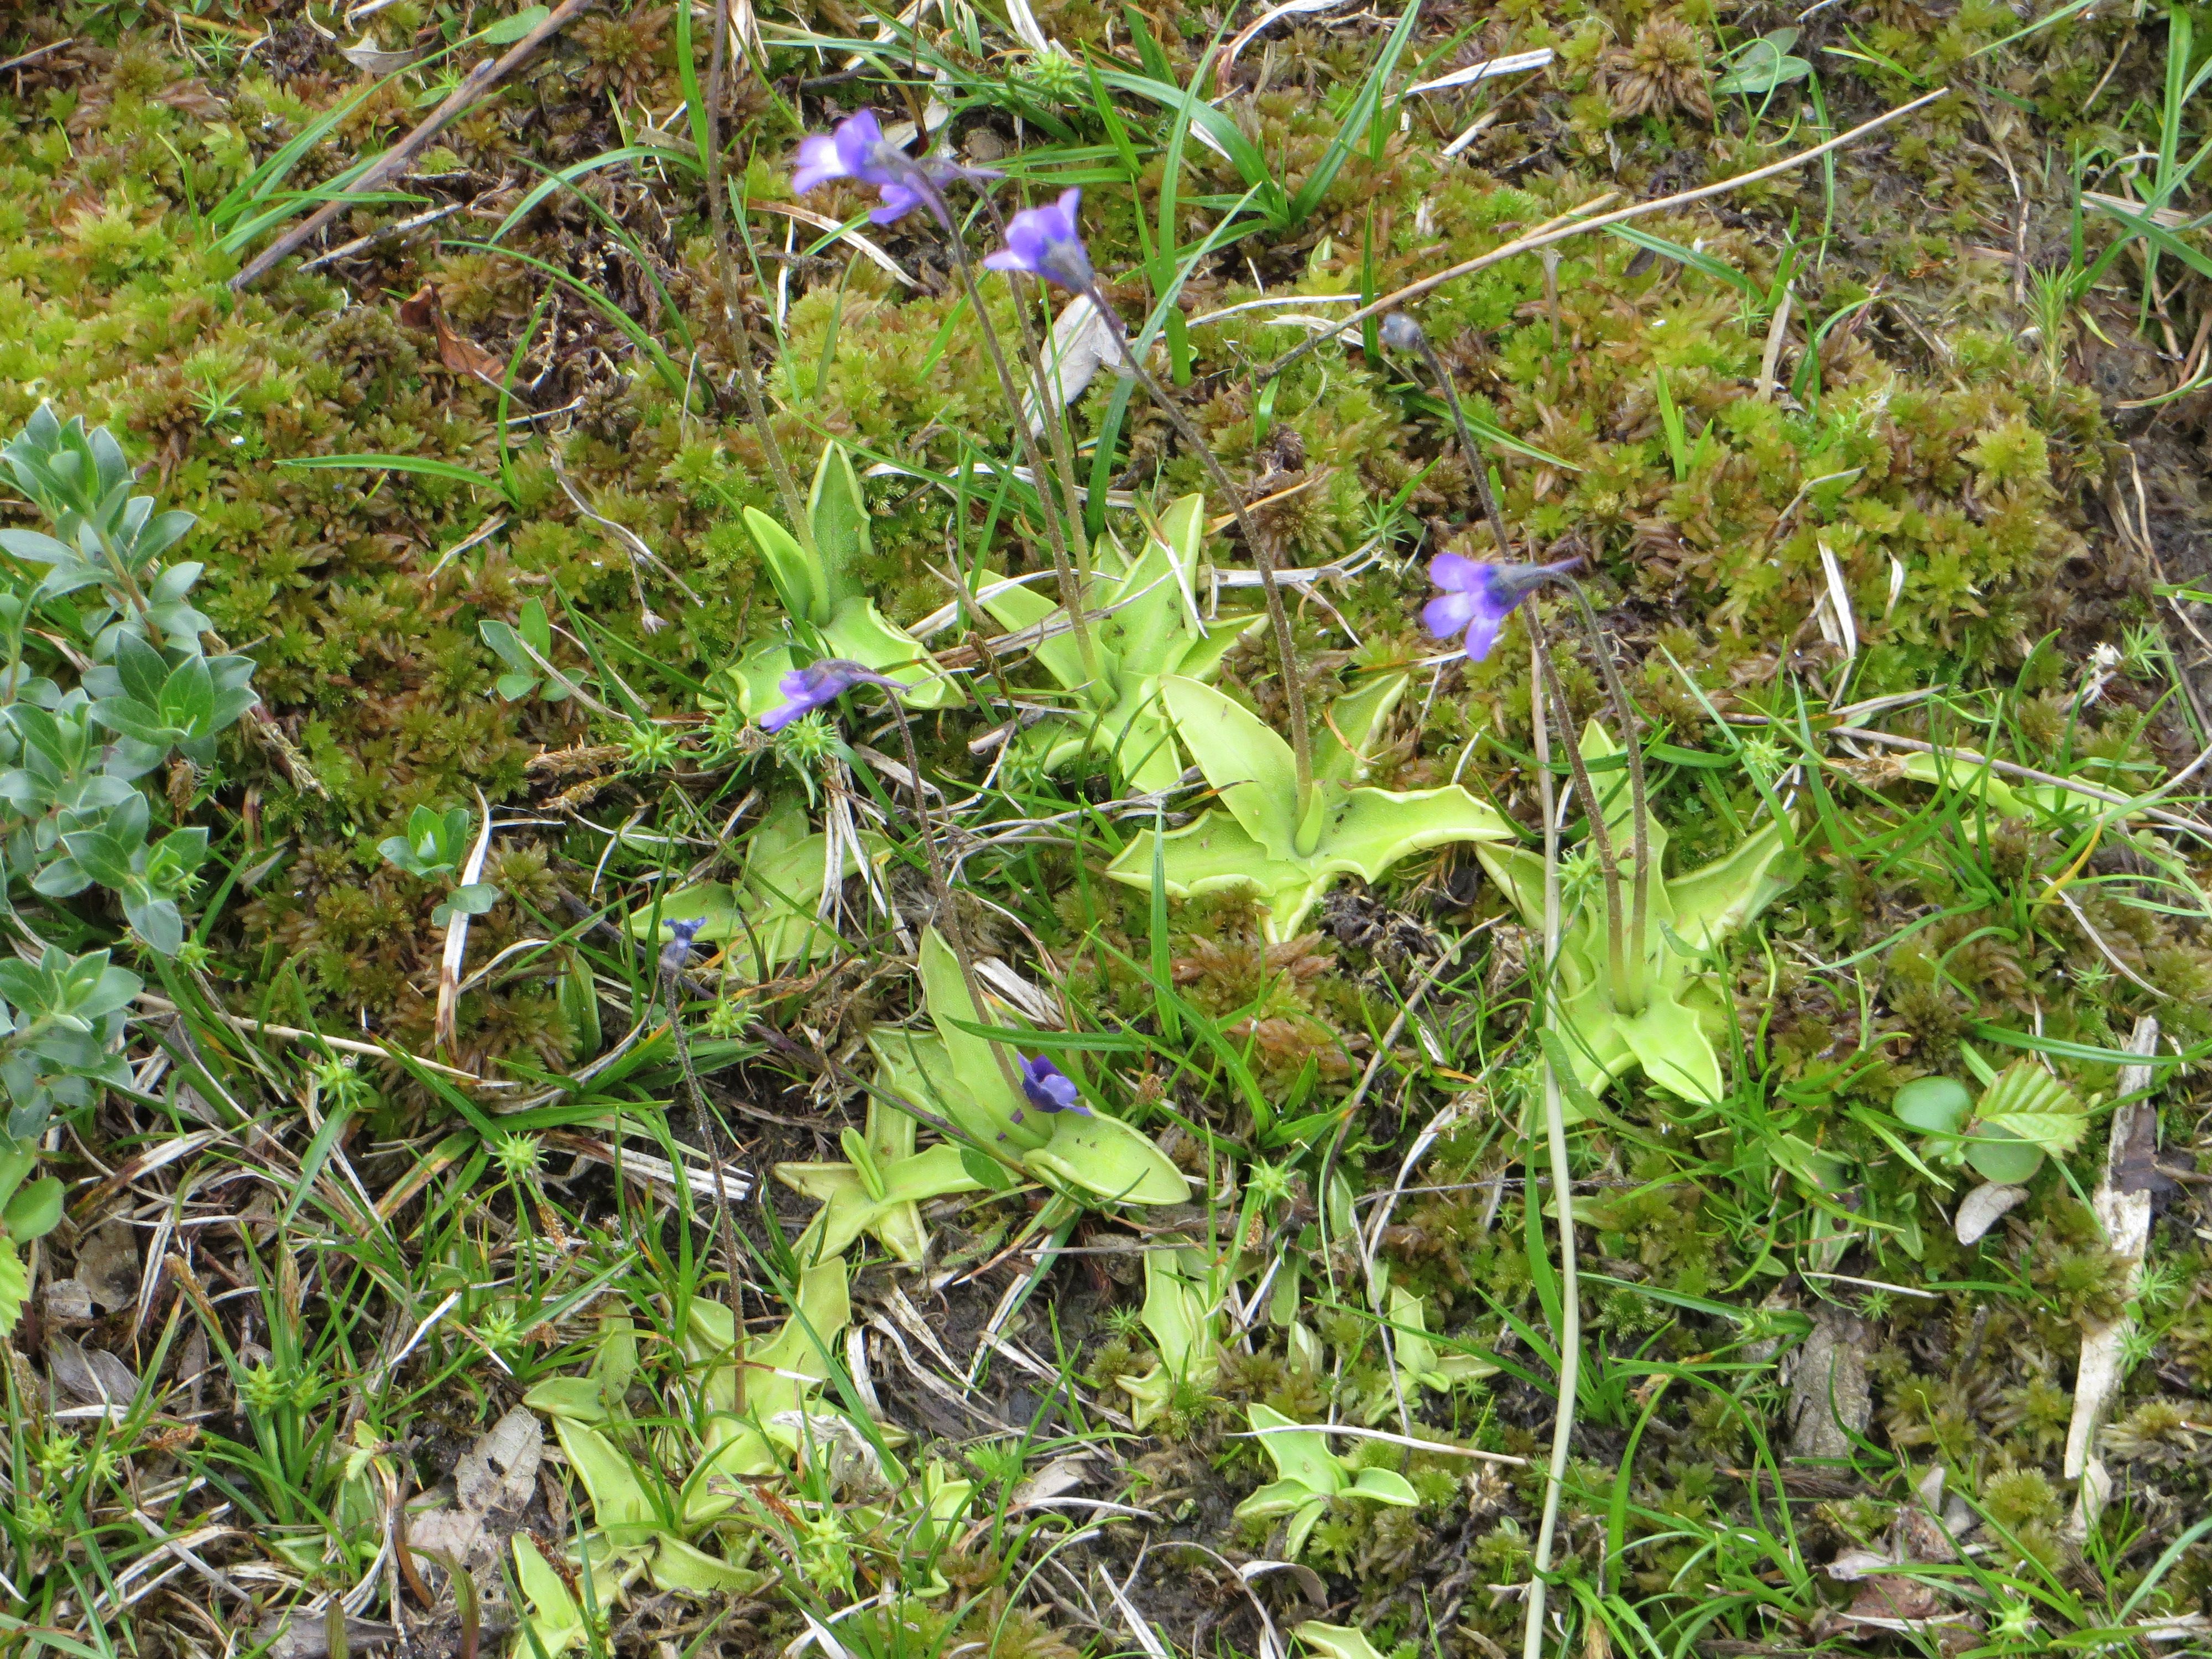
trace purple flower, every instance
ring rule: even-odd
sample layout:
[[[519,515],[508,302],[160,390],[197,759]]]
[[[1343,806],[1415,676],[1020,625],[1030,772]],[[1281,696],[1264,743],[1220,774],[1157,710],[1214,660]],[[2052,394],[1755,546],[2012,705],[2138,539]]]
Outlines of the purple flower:
[[[659,965],[663,974],[671,975],[680,974],[688,963],[697,935],[703,926],[703,919],[690,919],[667,923],[671,938],[659,954]]]
[[[1031,1105],[1046,1113],[1072,1112],[1086,1116],[1093,1115],[1083,1105],[1078,1087],[1049,1058],[1023,1059],[1020,1067],[1024,1091]]]
[[[960,177],[976,181],[1001,176],[991,170],[969,168],[936,157],[917,161],[886,138],[872,110],[862,110],[838,123],[830,134],[808,136],[800,142],[799,162],[793,175],[793,190],[803,195],[837,179],[849,179],[877,188],[884,204],[869,215],[872,222],[889,225],[929,200],[928,191]]]
[[[760,717],[761,728],[773,735],[802,717],[822,708],[856,684],[866,684],[884,686],[895,693],[900,689],[896,682],[849,659],[825,659],[781,676],[778,686],[785,701]]]
[[[1464,651],[1470,660],[1484,660],[1494,644],[1506,618],[1533,592],[1547,580],[1572,568],[1579,561],[1571,559],[1548,565],[1476,562],[1452,553],[1437,555],[1429,568],[1431,580],[1446,592],[1427,603],[1422,619],[1430,634],[1444,640],[1464,633]]]
[[[1079,187],[1064,191],[1054,204],[1018,212],[1008,223],[1006,248],[987,257],[983,262],[988,268],[1007,271],[1020,270],[1047,280],[1074,293],[1087,293],[1094,284],[1092,268],[1076,224],[1081,195]]]

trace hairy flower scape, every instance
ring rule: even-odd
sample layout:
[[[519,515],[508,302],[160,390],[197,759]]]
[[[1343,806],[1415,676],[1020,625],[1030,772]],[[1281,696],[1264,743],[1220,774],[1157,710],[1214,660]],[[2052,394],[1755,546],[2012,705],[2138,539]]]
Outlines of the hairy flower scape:
[[[2212,865],[2201,830],[2207,651],[2202,242],[2209,99],[2196,9],[1881,4],[1787,16],[1689,5],[1217,14],[1200,6],[954,8],[880,30],[853,8],[389,4],[128,6],[0,7],[0,1328],[11,1385],[0,1583],[48,1647],[155,1655],[402,1635],[543,1658],[789,1650],[1074,1659],[1139,1635],[1169,1656],[1248,1655],[2197,1652],[2212,1624]]]

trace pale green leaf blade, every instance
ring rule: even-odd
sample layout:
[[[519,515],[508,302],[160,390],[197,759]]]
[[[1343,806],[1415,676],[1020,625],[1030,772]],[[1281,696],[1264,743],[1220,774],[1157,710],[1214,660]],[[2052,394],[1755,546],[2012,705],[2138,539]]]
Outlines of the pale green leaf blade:
[[[1216,810],[1203,813],[1192,823],[1159,836],[1166,887],[1170,896],[1183,900],[1206,893],[1249,888],[1272,892],[1298,879],[1303,866],[1295,860],[1273,857],[1230,812]],[[1149,890],[1154,861],[1154,832],[1147,830],[1134,836],[1124,851],[1108,866],[1107,875],[1118,881]]]
[[[925,932],[917,959],[926,1000],[952,1073],[941,1103],[948,1114],[980,1140],[988,1144],[1002,1136],[1018,1150],[1041,1146],[1047,1134],[1033,1121],[1016,1118],[1027,1103],[1010,1083],[990,1040],[959,1027],[963,1024],[997,1024],[995,1018],[978,1009],[965,984],[957,957],[934,927]]]
[[[1790,843],[1787,825],[1772,820],[1721,860],[1665,884],[1674,911],[1672,927],[1684,941],[1701,950],[1708,949],[1753,920],[1797,880],[1802,862]]]
[[[1418,1507],[1419,1500],[1417,1493],[1404,1476],[1394,1471],[1376,1468],[1367,1468],[1359,1471],[1348,1490],[1350,1494],[1393,1506]]]
[[[655,1519],[655,1511],[629,1459],[596,1430],[563,1417],[555,1419],[555,1431],[570,1465],[592,1498],[595,1524],[619,1538],[619,1529],[651,1526]]]
[[[1400,700],[1410,678],[1403,672],[1379,676],[1331,704],[1314,759],[1316,779],[1346,785],[1356,784],[1365,775],[1368,761],[1375,752],[1382,728]]]
[[[1452,842],[1507,842],[1515,839],[1515,830],[1494,810],[1459,786],[1450,784],[1438,789],[1415,792],[1389,792],[1364,788],[1350,791],[1333,824],[1326,830],[1315,861],[1320,868],[1356,873],[1370,881],[1379,879],[1393,865],[1416,852]]]
[[[1541,928],[1545,910],[1543,860],[1538,854],[1521,847],[1491,843],[1477,843],[1476,854],[1484,870],[1512,902],[1527,927]]]
[[[823,599],[833,608],[863,593],[866,563],[872,556],[869,511],[860,479],[845,447],[833,440],[825,447],[813,479],[810,497],[810,522],[823,579]]]
[[[1363,1631],[1355,1627],[1334,1626],[1310,1620],[1295,1627],[1293,1633],[1298,1640],[1322,1659],[1384,1659]]]
[[[585,1641],[586,1632],[583,1614],[562,1576],[546,1561],[527,1534],[517,1532],[512,1540],[518,1583],[530,1607],[526,1632],[517,1638],[520,1652],[554,1659]]]
[[[1614,1027],[1652,1084],[1689,1101],[1700,1103],[1717,1103],[1723,1091],[1718,1058],[1697,1016],[1661,988],[1654,987],[1644,1011],[1632,1016],[1615,1016]]]
[[[1298,1426],[1289,1418],[1263,1404],[1253,1403],[1248,1407],[1249,1425],[1285,1481],[1294,1481],[1315,1495],[1331,1495],[1347,1484],[1342,1464],[1328,1450],[1325,1437],[1320,1431]]]
[[[656,1589],[696,1595],[750,1595],[768,1581],[768,1575],[757,1570],[734,1566],[698,1549],[665,1532],[659,1536],[650,1569],[651,1579]]]
[[[885,620],[868,598],[849,598],[837,605],[821,630],[835,655],[858,662],[899,683],[902,701],[911,708],[933,708],[942,706],[951,694],[949,682],[932,664],[926,648],[910,635]]]
[[[786,609],[804,620],[817,623],[827,621],[830,607],[824,574],[790,532],[757,508],[747,507],[743,515],[775,587]]]
[[[1190,1185],[1181,1171],[1142,1133],[1121,1120],[1102,1115],[1087,1116],[1065,1113],[1051,1115],[1049,1134],[1045,1143],[1024,1155],[1024,1164],[1068,1187],[1098,1198],[1141,1205],[1182,1203],[1190,1199]]]
[[[1161,681],[1164,696],[1179,736],[1239,824],[1278,860],[1295,858],[1296,764],[1289,744],[1267,724],[1220,692],[1192,680],[1170,675]]]
[[[887,1166],[884,1173],[886,1198],[911,1203],[963,1192],[982,1190],[982,1184],[968,1173],[960,1146],[941,1142],[923,1152],[906,1157]]]
[[[1019,632],[1065,613],[1043,593],[1031,586],[1006,586],[991,592],[1003,579],[986,570],[979,580],[978,591],[988,595],[980,600],[987,612],[1010,631]],[[1086,684],[1079,648],[1071,631],[1045,639],[1032,648],[1032,654],[1064,689],[1073,690]]]

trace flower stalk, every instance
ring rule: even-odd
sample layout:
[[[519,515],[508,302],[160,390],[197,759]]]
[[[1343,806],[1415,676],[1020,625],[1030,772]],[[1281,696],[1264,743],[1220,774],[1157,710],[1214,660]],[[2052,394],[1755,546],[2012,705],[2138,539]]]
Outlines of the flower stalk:
[[[1620,871],[1617,856],[1597,793],[1577,743],[1573,740],[1571,711],[1552,654],[1545,629],[1532,611],[1527,619],[1533,655],[1563,733],[1575,788],[1588,817],[1591,842],[1603,883],[1607,908],[1607,968],[1610,982],[1616,987],[1624,981],[1625,956]],[[1549,777],[1548,761],[1542,765],[1543,776]]]
[[[1522,1659],[1541,1659],[1550,1565],[1578,1400],[1581,1330],[1578,1278],[1569,1159],[1560,1083],[1551,1050],[1547,1046],[1540,1061],[1545,1134],[1551,1184],[1558,1206],[1561,1321],[1556,1336],[1559,1361],[1553,1437],[1527,1595]],[[1550,738],[1542,696],[1532,699],[1532,726],[1545,839],[1543,994],[1548,1005],[1557,967],[1562,930],[1558,816],[1550,765]],[[1531,653],[1536,678],[1556,683],[1543,637],[1531,618]],[[1571,726],[1565,728],[1570,754],[1576,753]],[[1533,1145],[1523,1165],[1533,1164]]]
[[[868,216],[873,223],[892,223],[919,206],[926,207],[945,233],[982,343],[1013,416],[1015,430],[1037,494],[1062,603],[1070,616],[1086,681],[1099,684],[1101,672],[1087,615],[1088,560],[1075,501],[1072,457],[1060,470],[1063,499],[1055,503],[1036,436],[1020,411],[1023,406],[1008,361],[981,297],[969,251],[944,192],[944,185],[962,177],[978,185],[1000,176],[991,170],[968,168],[942,159],[917,160],[885,138],[873,111],[863,110],[838,123],[833,131],[804,139],[792,183],[801,194],[836,179],[847,179],[876,187],[883,204]],[[1027,314],[1017,312],[1032,362],[1036,349]],[[1062,449],[1066,441],[1055,422],[1054,430]],[[1040,395],[1048,400],[1039,369]]]
[[[1587,791],[1594,840],[1607,883],[1610,985],[1616,1006],[1623,1012],[1637,1012],[1644,1006],[1650,873],[1646,793],[1640,725],[1584,587],[1569,574],[1578,559],[1542,567],[1504,565],[1504,571],[1528,571],[1528,580],[1554,580],[1571,592],[1603,679],[1625,750],[1631,793],[1632,892],[1626,950],[1623,949],[1618,890],[1618,868],[1601,814]],[[1486,460],[1467,421],[1455,382],[1419,324],[1405,312],[1393,312],[1384,319],[1380,335],[1389,347],[1419,354],[1444,396],[1502,561],[1510,559],[1512,543],[1489,477]],[[1556,689],[1557,680],[1547,650],[1540,644],[1534,658]],[[1568,750],[1579,781],[1588,783],[1578,749],[1569,732]],[[1516,602],[1509,588],[1500,596],[1507,611]],[[1539,637],[1539,624],[1530,617],[1531,637]]]
[[[720,106],[729,55],[730,8],[718,3],[714,8],[709,69],[703,112],[708,140],[704,165],[712,232],[722,274],[722,303],[747,415],[760,440],[787,521],[811,557],[816,550],[805,498],[773,430],[764,389],[753,357],[753,331],[738,289],[739,270],[732,239],[720,163]]]
[[[1302,853],[1317,842],[1322,824],[1315,806],[1311,746],[1302,684],[1297,675],[1291,625],[1274,569],[1272,550],[1250,520],[1243,493],[1224,471],[1206,441],[1146,368],[1128,339],[1119,316],[1103,295],[1076,222],[1082,191],[1072,187],[1050,205],[1018,212],[1005,228],[1006,246],[984,261],[992,269],[1027,273],[1087,300],[1110,334],[1127,370],[1169,420],[1227,501],[1258,568],[1278,647],[1294,757],[1296,835]]]
[[[1119,317],[1107,303],[1094,279],[1084,291],[1105,322],[1127,369],[1167,418],[1228,502],[1259,574],[1276,645],[1285,701],[1295,769],[1296,823],[1303,852],[1306,836],[1317,836],[1320,825],[1315,811],[1312,746],[1306,714],[1304,688],[1297,665],[1291,626],[1278,577],[1272,547],[1249,517],[1243,493],[1225,471],[1200,433],[1138,358]]]

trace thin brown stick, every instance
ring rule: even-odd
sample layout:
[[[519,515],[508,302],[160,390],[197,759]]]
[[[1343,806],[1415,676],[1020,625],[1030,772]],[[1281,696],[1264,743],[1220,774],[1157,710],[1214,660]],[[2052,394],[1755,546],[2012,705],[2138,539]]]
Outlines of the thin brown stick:
[[[594,3],[596,0],[567,0],[499,58],[481,61],[447,98],[409,135],[363,172],[337,197],[280,236],[240,271],[228,284],[234,290],[241,289],[263,276],[316,234],[350,204],[351,198],[374,191],[405,169],[449,125],[497,84],[529,60],[544,44]]]
[[[1259,372],[1259,380],[1271,380],[1339,334],[1456,278],[1576,235],[1656,212],[1680,207],[1733,191],[1795,168],[1850,143],[1946,95],[1951,91],[1948,85],[1798,154],[1720,182],[1642,203],[1556,228],[1540,230],[1415,282],[1339,319]]]

